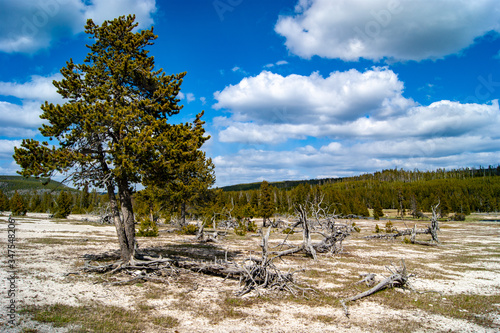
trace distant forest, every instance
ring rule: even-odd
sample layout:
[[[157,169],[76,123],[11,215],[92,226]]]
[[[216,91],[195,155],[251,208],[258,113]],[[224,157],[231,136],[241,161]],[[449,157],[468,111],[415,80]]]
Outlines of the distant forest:
[[[485,212],[500,211],[500,165],[486,168],[468,168],[449,170],[439,169],[435,171],[428,171],[393,169],[352,177],[291,182],[270,183],[276,213],[281,214],[292,213],[295,205],[322,200],[323,205],[341,215],[350,215],[369,216],[369,209],[396,209],[408,214],[418,215],[421,211],[430,212],[432,206],[440,202],[439,209],[443,216],[453,213],[468,215],[472,212]],[[223,188],[224,192],[219,195],[220,204],[238,210],[249,210],[259,211],[259,201],[261,197],[260,183],[230,186]]]
[[[495,212],[500,210],[500,166],[485,168],[467,168],[451,170],[421,171],[417,170],[391,169],[353,177],[267,183],[264,189],[263,183],[243,184],[213,189],[202,195],[194,202],[185,207],[187,215],[196,218],[216,216],[222,220],[229,215],[236,218],[263,216],[263,207],[274,214],[292,214],[296,205],[322,201],[322,206],[339,215],[371,216],[368,210],[395,209],[402,213],[418,216],[420,212],[429,212],[433,206],[439,203],[439,211],[444,218],[453,213],[467,215],[473,212]],[[12,210],[14,204],[18,212],[21,204],[24,211],[54,213],[62,206],[61,192],[65,192],[72,213],[95,213],[102,214],[106,212],[107,197],[87,188],[78,191],[67,187],[57,182],[44,186],[37,180],[11,176],[0,176],[0,211]],[[155,206],[148,203],[148,207],[160,207],[150,214],[170,220],[180,216],[181,205],[170,203],[163,196]],[[138,195],[133,205],[139,206],[144,205]]]

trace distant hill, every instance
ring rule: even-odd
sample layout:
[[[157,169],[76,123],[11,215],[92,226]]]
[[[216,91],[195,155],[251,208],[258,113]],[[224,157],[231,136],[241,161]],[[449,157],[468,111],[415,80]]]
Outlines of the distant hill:
[[[481,167],[463,168],[446,170],[444,169],[439,169],[432,171],[427,171],[396,169],[390,169],[354,176],[335,178],[313,179],[307,180],[298,180],[271,182],[269,184],[279,189],[291,189],[301,184],[317,185],[330,184],[341,182],[371,181],[380,182],[400,182],[409,183],[422,180],[449,179],[449,178],[460,179],[484,177],[496,177],[500,176],[500,164],[495,166]],[[236,191],[241,191],[256,190],[260,189],[261,182],[240,184],[221,187],[222,190],[227,192]]]
[[[57,191],[66,190],[75,191],[75,189],[69,187],[57,181],[51,180],[45,186],[46,179],[25,178],[21,176],[0,176],[0,188],[5,194],[9,194],[11,192],[17,191],[21,193],[35,190],[40,191]]]

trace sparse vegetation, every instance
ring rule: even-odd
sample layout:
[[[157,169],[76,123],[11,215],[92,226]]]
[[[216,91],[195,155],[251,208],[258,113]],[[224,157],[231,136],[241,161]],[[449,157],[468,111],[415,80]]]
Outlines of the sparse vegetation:
[[[394,226],[391,220],[387,221],[389,222],[386,222],[385,227],[385,232],[387,233],[391,233],[395,230],[394,227]]]
[[[137,234],[138,237],[157,237],[159,233],[159,230],[157,224],[148,217],[143,217],[140,219],[139,228]]]
[[[35,320],[39,322],[52,324],[55,327],[64,327],[70,324],[78,325],[82,331],[105,332],[139,332],[143,330],[146,323],[151,322],[158,328],[172,328],[179,325],[179,321],[175,318],[167,316],[155,316],[149,313],[150,308],[139,309],[139,311],[127,310],[120,307],[110,306],[97,303],[78,306],[71,306],[58,303],[52,305],[38,306],[28,306],[21,310],[21,313],[29,315]]]
[[[192,224],[188,224],[188,225],[183,226],[177,231],[179,234],[186,235],[196,235],[198,231],[198,227],[196,225]]]

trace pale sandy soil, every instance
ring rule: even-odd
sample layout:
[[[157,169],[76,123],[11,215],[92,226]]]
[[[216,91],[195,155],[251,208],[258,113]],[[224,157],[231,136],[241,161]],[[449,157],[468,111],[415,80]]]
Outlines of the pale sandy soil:
[[[121,286],[106,285],[98,275],[66,274],[77,271],[84,262],[83,255],[103,253],[117,249],[114,226],[100,226],[82,223],[83,216],[70,216],[70,220],[50,220],[46,215],[30,215],[16,219],[16,266],[18,271],[16,303],[18,309],[28,306],[60,303],[75,306],[98,303],[136,310],[141,304],[147,304],[155,315],[167,315],[179,319],[179,324],[173,329],[160,329],[145,325],[144,332],[376,332],[407,330],[422,332],[498,332],[500,328],[500,304],[496,304],[496,311],[487,314],[475,313],[490,318],[486,326],[473,321],[444,315],[413,306],[392,305],[381,296],[374,296],[349,304],[351,316],[347,318],[338,302],[340,298],[351,296],[366,288],[355,285],[361,273],[374,273],[387,275],[384,266],[404,258],[410,272],[415,274],[411,284],[419,291],[436,291],[433,296],[405,291],[383,291],[389,297],[405,297],[411,302],[423,297],[437,303],[447,304],[449,298],[459,294],[488,296],[500,294],[500,223],[490,222],[442,222],[440,237],[442,244],[438,248],[404,244],[400,241],[368,241],[362,237],[373,233],[375,221],[356,221],[362,231],[345,241],[343,254],[335,256],[321,255],[316,262],[301,255],[287,259],[281,264],[283,268],[305,269],[296,275],[300,282],[307,283],[332,297],[317,302],[280,295],[277,299],[270,297],[235,309],[243,315],[224,317],[225,312],[219,309],[222,302],[238,290],[238,282],[184,271],[177,279],[171,278],[169,285],[158,285],[150,282]],[[75,327],[56,328],[49,324],[34,322],[28,314],[17,315],[17,327],[6,326],[8,278],[7,265],[7,215],[0,217],[1,282],[0,309],[1,332],[71,332]],[[260,238],[231,236],[213,247],[219,255],[225,251],[237,253],[236,260],[258,254]],[[163,232],[158,238],[151,239],[139,238],[140,247],[163,246],[182,252],[183,243],[189,245],[188,251],[199,250],[203,256],[204,248],[197,249],[192,237]],[[275,233],[270,239],[276,243],[283,234]],[[301,238],[297,233],[291,238],[297,242]],[[156,297],[144,297],[148,293],[157,293]],[[418,222],[423,227],[428,222]],[[401,223],[396,222],[397,227],[402,227]]]

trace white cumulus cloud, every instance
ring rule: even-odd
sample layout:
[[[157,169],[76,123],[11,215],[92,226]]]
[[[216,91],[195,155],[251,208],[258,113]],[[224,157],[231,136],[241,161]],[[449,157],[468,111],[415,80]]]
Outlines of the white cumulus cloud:
[[[29,81],[23,83],[13,82],[0,82],[0,95],[7,96],[13,96],[21,99],[38,100],[43,101],[47,100],[53,102],[63,102],[52,82],[55,80],[58,81],[62,79],[62,75],[58,73],[47,77],[33,75]]]
[[[156,11],[156,5],[155,0],[116,0],[112,1],[100,0],[85,1],[81,0],[5,0],[1,1],[0,20],[0,52],[13,53],[33,53],[50,46],[53,41],[82,32],[87,19],[92,18],[96,24],[100,24],[105,20],[113,19],[121,15],[135,14],[140,28],[145,28],[153,24],[153,15]]]
[[[265,70],[255,77],[245,78],[236,85],[230,85],[223,90],[216,92],[213,96],[219,101],[214,105],[214,109],[230,109],[236,120],[249,120],[267,123],[273,122],[280,123],[320,123],[352,120],[365,115],[376,117],[385,117],[399,113],[409,105],[414,105],[413,101],[402,97],[403,85],[394,72],[385,68],[375,68],[362,73],[354,69],[344,72],[333,72],[326,79],[317,73],[306,76],[293,74],[285,77]]]
[[[384,58],[396,60],[412,60],[435,59],[459,52],[474,43],[474,39],[492,31],[500,32],[500,2],[496,0],[454,1],[446,0],[423,1],[404,0],[300,0],[295,9],[295,16],[281,16],[275,27],[275,31],[286,38],[285,44],[290,51],[304,58],[310,58],[315,55],[327,58],[337,58],[349,61],[356,61],[362,58],[379,61]]]
[[[241,145],[238,152],[214,158],[218,173],[225,176],[218,184],[244,182],[248,180],[242,169],[255,177],[262,174],[269,180],[346,176],[395,167],[428,169],[461,167],[471,165],[489,165],[499,156],[500,136],[500,109],[498,99],[482,104],[442,100],[426,105],[420,105],[403,96],[404,83],[400,81],[395,73],[386,68],[373,68],[364,72],[353,70],[331,73],[327,78],[314,73],[309,76],[294,75],[284,76],[265,71],[254,77],[248,77],[213,94],[217,102],[213,107],[229,114],[214,118],[213,123],[219,130],[217,141]]]
[[[41,103],[37,102],[26,102],[21,105],[14,104],[7,102],[0,101],[0,128],[3,136],[14,136],[9,134],[12,130],[12,128],[38,128],[42,123],[42,119],[39,118],[42,112],[40,108]],[[11,130],[7,132],[6,128],[11,128]]]

